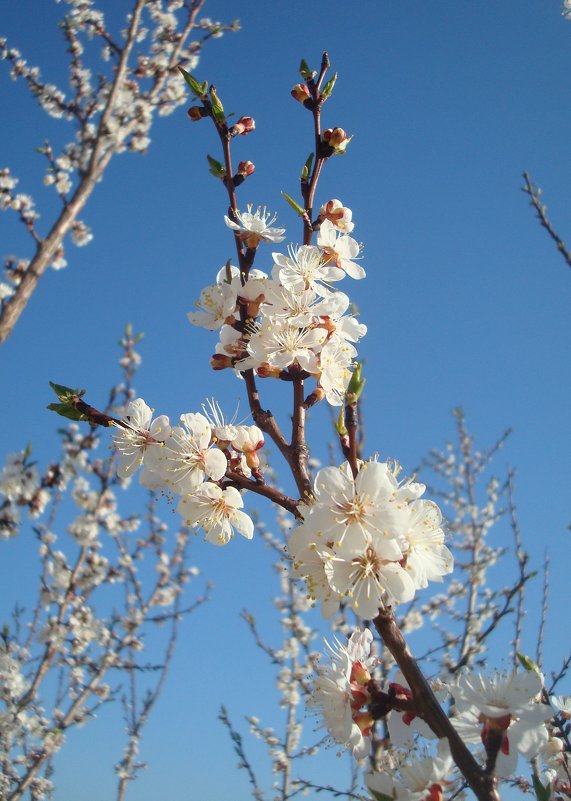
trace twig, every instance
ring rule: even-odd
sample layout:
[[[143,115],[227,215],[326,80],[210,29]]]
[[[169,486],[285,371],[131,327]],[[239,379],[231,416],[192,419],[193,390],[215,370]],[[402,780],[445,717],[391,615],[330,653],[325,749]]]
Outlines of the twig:
[[[561,254],[568,266],[571,267],[571,253],[567,248],[563,241],[556,232],[547,217],[547,207],[540,202],[541,189],[533,184],[527,171],[523,173],[525,185],[522,189],[525,193],[529,195],[531,204],[535,209],[541,225],[547,232],[556,245],[558,250]]]

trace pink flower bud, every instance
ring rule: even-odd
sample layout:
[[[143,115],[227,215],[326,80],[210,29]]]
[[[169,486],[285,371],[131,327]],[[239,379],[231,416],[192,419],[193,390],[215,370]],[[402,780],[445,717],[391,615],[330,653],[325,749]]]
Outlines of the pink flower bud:
[[[239,175],[248,176],[252,174],[255,170],[255,165],[250,161],[241,161],[238,165],[237,172]]]
[[[310,98],[310,93],[308,87],[304,84],[297,84],[291,89],[291,94],[294,99],[301,103],[303,103]]]
[[[333,129],[326,129],[323,134],[323,139],[332,147],[336,148],[346,140],[347,136],[345,131],[341,128],[337,128]]]
[[[252,117],[246,116],[242,116],[229,130],[230,136],[242,135],[246,135],[250,133],[255,130],[255,121]]]
[[[333,153],[343,153],[345,150],[351,139],[342,128],[336,128],[332,129],[326,129],[322,135],[322,141],[331,149]]]

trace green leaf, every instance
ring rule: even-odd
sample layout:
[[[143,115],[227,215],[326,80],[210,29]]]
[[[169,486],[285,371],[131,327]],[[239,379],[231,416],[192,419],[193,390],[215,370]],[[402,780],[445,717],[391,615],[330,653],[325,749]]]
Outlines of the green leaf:
[[[192,75],[179,65],[178,69],[183,76],[187,84],[190,88],[192,92],[196,97],[200,98],[204,98],[206,94],[204,90],[204,84],[200,84]]]
[[[338,75],[336,72],[331,79],[326,83],[321,93],[323,100],[327,99],[331,94],[335,85]]]
[[[311,171],[314,157],[314,153],[312,151],[306,161],[301,174],[301,179],[305,181],[309,178],[309,175]]]
[[[549,801],[551,794],[551,788],[549,784],[545,786],[542,784],[539,778],[536,774],[533,774],[533,785],[537,800],[540,801]]]
[[[306,213],[304,208],[300,206],[297,202],[286,193],[282,191],[281,193],[282,195],[297,214],[304,217]]]
[[[529,657],[517,651],[517,657],[520,663],[526,671],[534,671],[540,673],[540,669],[538,665]]]
[[[362,363],[358,363],[356,368],[351,377],[347,390],[346,397],[346,403],[350,404],[358,401],[363,391],[366,381],[366,380],[362,375]]]
[[[64,385],[60,385],[50,381],[50,385],[61,403],[52,403],[47,406],[48,409],[55,412],[59,415],[75,421],[87,421],[88,419],[85,415],[76,408],[73,401],[85,394],[85,390],[72,389]]]
[[[316,73],[312,73],[305,59],[301,59],[299,70],[301,76],[306,80],[314,75]]]
[[[89,418],[81,412],[70,403],[61,402],[63,403],[53,403],[48,405],[47,408],[61,416],[74,421],[89,421]]]
[[[212,110],[214,117],[217,122],[224,122],[225,120],[224,108],[217,94],[214,86],[211,86],[209,92],[212,106]]]
[[[233,283],[232,282],[232,281],[231,259],[230,259],[226,262],[225,269],[225,280],[224,278],[225,283],[229,284]]]
[[[213,175],[218,178],[222,178],[226,176],[226,171],[223,165],[217,160],[207,154],[207,159],[210,167],[209,172]]]
[[[344,410],[341,406],[339,414],[338,419],[334,425],[334,427],[339,436],[347,436],[348,433],[344,421]]]
[[[60,401],[64,402],[68,401],[73,397],[81,397],[85,394],[85,390],[72,389],[64,385],[60,385],[50,381],[49,383],[54,392]]]

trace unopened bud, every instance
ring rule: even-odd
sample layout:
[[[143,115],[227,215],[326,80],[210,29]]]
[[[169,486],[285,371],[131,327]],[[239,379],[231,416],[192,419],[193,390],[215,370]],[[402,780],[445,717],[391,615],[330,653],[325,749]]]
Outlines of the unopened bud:
[[[187,113],[192,121],[198,121],[206,116],[206,111],[203,107],[199,106],[193,106],[188,109]]]
[[[308,87],[304,84],[297,84],[291,89],[291,94],[294,99],[301,103],[305,103],[310,97],[310,93]]]
[[[250,161],[242,161],[238,164],[237,173],[243,176],[248,176],[252,174],[255,170],[255,165]]]
[[[246,135],[250,133],[255,130],[255,121],[252,117],[246,116],[242,116],[229,130],[229,134],[232,138],[237,135]]]
[[[322,135],[322,141],[331,149],[332,153],[343,153],[345,150],[351,139],[342,128],[337,128],[331,129],[329,128],[324,131]]]
[[[210,366],[215,370],[220,370],[233,367],[232,360],[230,357],[223,354],[214,354],[210,360]]]

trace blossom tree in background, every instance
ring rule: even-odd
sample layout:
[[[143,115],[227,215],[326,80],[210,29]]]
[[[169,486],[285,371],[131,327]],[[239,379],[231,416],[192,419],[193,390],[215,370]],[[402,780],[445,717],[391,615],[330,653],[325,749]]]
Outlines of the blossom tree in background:
[[[66,266],[64,242],[68,235],[76,246],[87,245],[94,235],[80,217],[96,185],[102,178],[113,156],[127,151],[144,153],[150,145],[150,131],[156,115],[169,115],[186,100],[176,67],[182,64],[193,70],[198,63],[202,47],[207,40],[238,29],[237,21],[228,25],[199,17],[205,0],[138,0],[132,2],[125,29],[115,37],[94,0],[64,0],[68,8],[61,25],[69,61],[69,89],[65,91],[43,78],[38,67],[30,66],[19,50],[0,37],[0,57],[8,63],[13,80],[22,80],[46,113],[71,125],[74,134],[62,148],[54,149],[47,139],[38,150],[46,159],[45,185],[53,187],[61,202],[61,212],[45,229],[38,224],[39,213],[30,194],[17,191],[18,180],[7,167],[0,169],[0,208],[15,212],[33,240],[35,251],[31,258],[10,256],[5,259],[5,278],[0,283],[0,345],[9,336],[47,268],[60,269]]]
[[[188,562],[188,529],[173,531],[157,517],[157,499],[151,492],[145,514],[123,514],[120,510],[120,495],[128,483],[117,474],[112,453],[98,453],[99,438],[93,428],[83,432],[75,422],[61,433],[62,455],[41,471],[31,457],[30,450],[9,456],[0,476],[0,539],[10,539],[18,534],[27,512],[37,539],[39,579],[37,600],[31,612],[17,606],[11,621],[3,626],[0,639],[0,797],[14,801],[25,796],[35,800],[53,796],[55,758],[76,726],[88,725],[102,706],[115,701],[123,704],[126,739],[124,753],[116,763],[117,801],[122,801],[129,785],[145,765],[138,759],[140,740],[166,680],[176,646],[181,621],[205,601],[208,591],[194,594],[194,584],[199,571]],[[107,410],[122,408],[133,400],[132,377],[140,357],[134,348],[138,339],[128,328],[121,342],[124,381],[111,391]],[[160,646],[147,655],[149,637],[155,629]],[[193,597],[189,599],[188,584],[192,583]]]
[[[285,637],[291,648],[276,651],[285,706],[292,715],[283,740],[251,721],[253,732],[264,739],[283,775],[281,798],[290,798],[305,787],[292,781],[291,759],[313,754],[312,746],[297,754],[296,697],[309,689],[301,674],[313,658],[308,650],[312,636],[299,614],[317,604],[326,618],[345,619],[346,636],[330,645],[330,664],[317,666],[310,702],[332,739],[351,752],[358,763],[368,763],[367,785],[375,799],[436,799],[468,787],[480,801],[498,801],[502,782],[514,780],[519,755],[532,763],[532,784],[540,801],[570,794],[566,697],[550,702],[551,689],[536,662],[514,652],[512,671],[480,674],[486,640],[508,613],[516,612],[515,652],[519,645],[524,587],[531,576],[514,521],[518,574],[512,586],[494,590],[486,585],[486,572],[501,554],[486,538],[496,518],[499,487],[491,481],[485,507],[477,508],[474,485],[491,458],[474,451],[459,412],[460,466],[454,465],[454,454],[433,454],[432,469],[452,483],[448,492],[462,560],[455,566],[440,508],[415,477],[403,477],[400,464],[366,455],[359,433],[359,407],[364,381],[356,347],[368,329],[355,316],[349,295],[366,276],[350,210],[339,198],[316,200],[320,175],[332,158],[345,152],[352,138],[342,127],[322,128],[321,115],[338,76],[326,80],[330,65],[325,53],[317,71],[303,61],[292,95],[311,116],[313,151],[301,169],[299,201],[282,193],[301,221],[300,241],[283,248],[286,232],[265,205],[239,207],[236,193],[255,169],[250,160],[232,166],[231,141],[255,131],[255,120],[246,114],[229,121],[216,88],[180,68],[195,100],[188,113],[191,121],[211,120],[221,142],[221,160],[209,156],[210,170],[227,192],[228,211],[223,220],[234,239],[236,265],[229,259],[202,293],[189,321],[219,333],[210,365],[216,370],[231,369],[242,379],[254,425],[236,425],[214,400],[200,411],[183,412],[177,421],[155,414],[141,397],[131,401],[122,417],[99,411],[84,400],[82,391],[52,384],[59,401],[50,407],[64,417],[112,428],[120,478],[130,478],[139,468],[142,485],[169,495],[187,528],[201,530],[211,544],[230,547],[235,534],[252,540],[255,524],[244,508],[244,492],[268,498],[291,523],[285,535],[288,564],[281,607],[295,640]],[[307,411],[327,404],[339,411],[336,431],[343,463],[321,468],[313,476],[306,436]],[[430,615],[439,616],[440,636],[427,656],[439,654],[439,674],[429,680],[403,636]],[[261,401],[260,388],[266,379],[276,381],[292,399],[291,430],[287,432]],[[293,490],[283,491],[261,457],[267,441],[272,441],[291,475]],[[270,246],[274,265],[269,275],[255,267],[258,252]],[[243,741],[224,710],[222,714],[245,768]],[[421,605],[418,594],[445,581],[446,591]],[[551,766],[547,777],[540,777],[540,756]],[[254,797],[264,797],[250,768]],[[245,615],[260,645],[254,617]],[[510,480],[504,490],[512,498]]]

